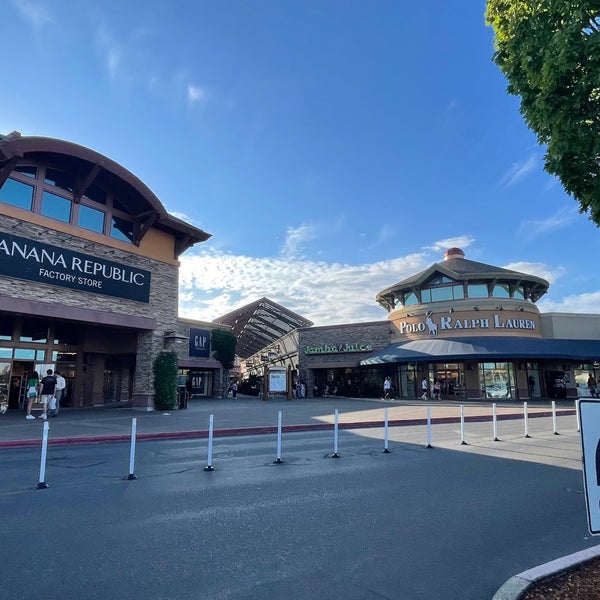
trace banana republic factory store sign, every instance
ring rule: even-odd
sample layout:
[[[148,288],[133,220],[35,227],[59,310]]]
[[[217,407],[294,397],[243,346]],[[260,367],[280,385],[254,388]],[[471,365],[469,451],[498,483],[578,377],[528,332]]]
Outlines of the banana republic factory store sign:
[[[149,303],[151,272],[50,245],[33,241],[29,239],[0,233],[0,275],[2,275],[84,291]]]

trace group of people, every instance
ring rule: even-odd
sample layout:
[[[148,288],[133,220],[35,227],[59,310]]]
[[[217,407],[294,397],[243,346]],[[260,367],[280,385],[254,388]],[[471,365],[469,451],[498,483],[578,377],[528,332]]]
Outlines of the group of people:
[[[298,398],[305,398],[306,396],[306,387],[305,382],[301,381],[294,384],[293,385],[293,397]]]
[[[441,390],[442,388],[441,383],[438,379],[434,379],[432,390],[432,400],[441,400]],[[428,378],[424,377],[421,383],[421,390],[422,392],[421,399],[425,400],[428,399],[429,387],[429,383]]]
[[[66,387],[66,382],[59,372],[48,369],[45,376],[40,381],[38,373],[34,371],[27,383],[27,409],[26,420],[32,420],[36,417],[31,412],[34,402],[39,400],[42,405],[42,414],[37,418],[47,419],[48,415],[55,417],[59,414],[60,401]]]

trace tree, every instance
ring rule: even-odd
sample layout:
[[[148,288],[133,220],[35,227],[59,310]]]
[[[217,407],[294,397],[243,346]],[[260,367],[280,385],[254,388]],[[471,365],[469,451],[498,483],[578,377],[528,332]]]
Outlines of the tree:
[[[545,171],[558,177],[567,193],[579,203],[581,213],[589,212],[590,219],[600,227],[600,3],[592,0],[487,0],[486,22],[493,27],[495,34],[495,51],[493,58],[508,80],[507,92],[521,98],[520,110],[528,126],[536,134],[539,144],[546,145]]]
[[[230,369],[234,366],[237,341],[236,335],[228,331],[219,329],[214,329],[212,332],[212,346],[214,353],[214,357],[221,362],[225,371]]]
[[[237,338],[232,332],[219,329],[212,330],[211,339],[214,357],[221,362],[224,370],[223,375],[222,387],[226,390],[229,380],[229,370],[234,366],[237,343]]]

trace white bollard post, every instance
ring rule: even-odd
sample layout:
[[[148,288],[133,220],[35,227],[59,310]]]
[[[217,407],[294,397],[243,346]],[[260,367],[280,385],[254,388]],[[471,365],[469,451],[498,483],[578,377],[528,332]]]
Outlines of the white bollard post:
[[[277,456],[274,462],[276,464],[282,464],[283,462],[281,457],[282,451],[282,411],[278,411],[278,418],[277,441]]]
[[[48,436],[49,428],[49,423],[44,421],[43,428],[43,433],[41,455],[41,459],[39,477],[39,481],[37,485],[36,484],[36,489],[45,489],[49,487],[49,484],[45,482],[45,472],[47,453]]]
[[[460,423],[461,441],[461,445],[468,445],[465,440],[465,431],[464,410],[464,405],[460,404]]]
[[[212,464],[213,442],[213,435],[214,415],[211,414],[209,418],[209,426],[208,449],[208,455],[207,466],[202,470],[209,472],[215,471]]]
[[[130,456],[129,469],[129,473],[126,480],[135,480],[138,478],[134,473],[135,456],[136,436],[137,422],[137,418],[132,418],[131,435]]]
[[[552,404],[552,410],[553,430],[553,434],[556,435],[560,435],[557,430],[557,422],[556,407],[556,403],[553,399]]]
[[[528,404],[526,400],[523,404],[524,404],[524,433],[525,433],[524,437],[526,438],[530,438],[530,436],[528,432]]]
[[[432,448],[431,439],[431,407],[427,406],[427,443],[426,448]]]
[[[494,436],[493,441],[500,441],[497,434],[497,420],[496,407],[496,403],[492,403],[493,423],[493,434]]]
[[[338,450],[338,431],[339,413],[338,409],[335,409],[334,420],[334,449],[333,453],[328,456],[335,459],[340,457]]]
[[[576,399],[575,402],[575,406],[577,425],[577,430],[578,432],[580,431],[580,427],[579,408],[579,399]]]
[[[383,453],[390,453],[389,447],[388,430],[388,409],[386,406],[384,409],[384,448]]]

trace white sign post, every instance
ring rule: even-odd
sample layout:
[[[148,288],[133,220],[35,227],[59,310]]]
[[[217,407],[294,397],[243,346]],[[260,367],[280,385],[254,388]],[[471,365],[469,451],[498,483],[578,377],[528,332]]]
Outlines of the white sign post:
[[[583,471],[589,530],[592,535],[600,535],[600,402],[589,400],[579,400],[580,425],[583,454]]]

